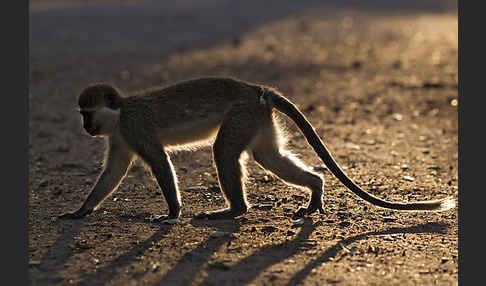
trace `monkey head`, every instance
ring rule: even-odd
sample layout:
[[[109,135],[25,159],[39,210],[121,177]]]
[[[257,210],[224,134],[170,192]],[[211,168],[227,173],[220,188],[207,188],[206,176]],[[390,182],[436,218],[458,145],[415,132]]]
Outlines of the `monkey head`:
[[[78,99],[79,111],[82,117],[84,130],[93,137],[108,135],[112,134],[118,123],[121,104],[121,94],[117,88],[112,85],[105,83],[96,83],[89,86],[82,91]]]

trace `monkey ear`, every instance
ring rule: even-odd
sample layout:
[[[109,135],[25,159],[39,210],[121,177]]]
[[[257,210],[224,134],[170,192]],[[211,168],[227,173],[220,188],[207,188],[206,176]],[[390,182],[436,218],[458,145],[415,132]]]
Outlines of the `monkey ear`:
[[[120,103],[120,98],[117,94],[113,93],[109,93],[104,96],[105,102],[107,107],[108,107],[111,109],[115,110],[119,108],[120,108],[121,101]]]

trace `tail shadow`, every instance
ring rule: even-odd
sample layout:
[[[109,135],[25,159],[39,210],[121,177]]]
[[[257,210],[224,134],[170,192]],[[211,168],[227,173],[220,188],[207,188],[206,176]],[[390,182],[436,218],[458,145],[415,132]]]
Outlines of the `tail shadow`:
[[[342,248],[342,246],[346,246],[356,241],[370,237],[368,236],[406,233],[410,234],[423,233],[445,233],[448,227],[448,224],[440,222],[430,222],[424,224],[408,227],[395,227],[381,231],[374,231],[361,234],[344,239],[338,242],[328,249],[318,258],[294,275],[293,278],[288,281],[287,286],[296,285],[301,285],[302,282],[313,269],[328,261],[336,256]]]

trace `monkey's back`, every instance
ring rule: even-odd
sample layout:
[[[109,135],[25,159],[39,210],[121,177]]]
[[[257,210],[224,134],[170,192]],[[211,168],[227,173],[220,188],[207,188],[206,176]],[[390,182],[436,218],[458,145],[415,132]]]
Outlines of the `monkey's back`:
[[[227,111],[236,104],[258,104],[258,86],[230,78],[209,77],[189,80],[176,83],[168,86],[152,88],[135,92],[124,98],[122,102],[120,120],[122,125],[132,125],[127,130],[134,130],[142,128],[141,132],[163,132],[167,138],[174,134],[184,134],[196,128],[205,134],[212,133],[219,125]]]

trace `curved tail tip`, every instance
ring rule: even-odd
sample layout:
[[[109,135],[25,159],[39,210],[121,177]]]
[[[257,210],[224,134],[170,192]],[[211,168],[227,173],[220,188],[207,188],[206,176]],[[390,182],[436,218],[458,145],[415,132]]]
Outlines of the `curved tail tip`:
[[[440,205],[438,209],[436,210],[441,211],[445,211],[454,208],[456,206],[455,199],[454,201],[453,197],[449,197],[442,200]]]

